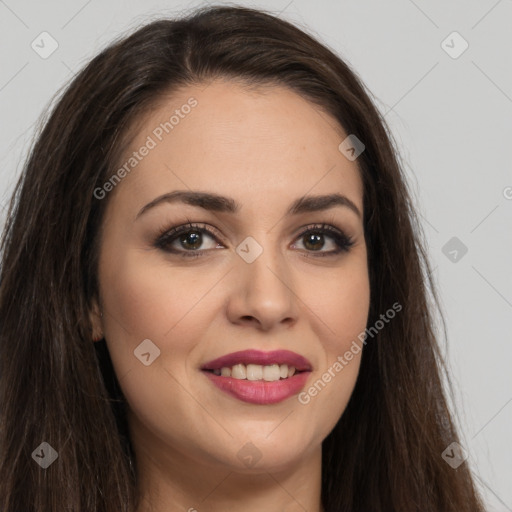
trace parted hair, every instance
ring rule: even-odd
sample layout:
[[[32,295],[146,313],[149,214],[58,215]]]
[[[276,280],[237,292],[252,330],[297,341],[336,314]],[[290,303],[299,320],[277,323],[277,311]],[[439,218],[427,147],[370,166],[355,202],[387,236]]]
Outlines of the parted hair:
[[[458,437],[442,376],[447,377],[434,316],[440,308],[427,257],[426,244],[392,135],[364,84],[342,59],[306,31],[265,11],[234,6],[201,8],[179,18],[152,21],[113,42],[87,63],[57,98],[37,134],[12,197],[1,242],[0,295],[0,508],[1,512],[134,512],[141,501],[137,493],[137,466],[126,423],[126,406],[104,342],[92,343],[91,304],[98,296],[97,269],[100,231],[108,197],[101,201],[93,194],[117,169],[120,150],[133,125],[160,99],[178,89],[224,77],[254,85],[284,85],[334,117],[347,134],[354,134],[366,145],[357,162],[364,188],[364,226],[370,282],[370,326],[397,301],[403,308],[378,334],[365,343],[357,382],[345,411],[322,445],[322,502],[326,512],[480,512],[484,510],[466,462],[454,470],[440,455]],[[59,453],[56,461],[44,470],[33,460],[32,453],[45,440]]]

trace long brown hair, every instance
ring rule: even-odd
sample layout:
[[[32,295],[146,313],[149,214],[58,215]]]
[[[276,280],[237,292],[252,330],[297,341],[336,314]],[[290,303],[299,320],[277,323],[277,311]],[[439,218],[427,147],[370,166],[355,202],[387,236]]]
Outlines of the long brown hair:
[[[98,299],[97,264],[99,234],[108,197],[100,201],[93,192],[113,175],[122,144],[135,121],[163,95],[189,84],[201,84],[222,76],[252,84],[278,84],[287,86],[336,118],[347,134],[355,134],[366,147],[357,160],[364,185],[364,225],[370,277],[371,302],[368,326],[397,301],[403,310],[365,346],[355,390],[340,420],[322,444],[322,500],[326,512],[414,511],[475,512],[483,509],[466,462],[454,469],[440,456],[446,447],[458,439],[442,386],[444,370],[435,330],[434,307],[439,307],[422,234],[390,132],[358,76],[329,49],[293,25],[262,11],[236,7],[207,7],[178,20],[159,19],[108,46],[81,71],[62,94],[37,137],[13,196],[3,237],[0,282],[0,509],[4,512],[92,512],[133,512],[138,504],[136,465],[126,426],[125,402],[104,343],[93,344],[89,312],[93,298]],[[34,461],[33,453],[45,441],[58,452],[58,459],[44,471]]]

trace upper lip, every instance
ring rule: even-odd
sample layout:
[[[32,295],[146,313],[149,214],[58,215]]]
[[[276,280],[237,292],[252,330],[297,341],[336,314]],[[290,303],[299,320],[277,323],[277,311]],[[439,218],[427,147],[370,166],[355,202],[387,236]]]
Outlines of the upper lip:
[[[285,364],[289,366],[294,366],[297,371],[312,371],[311,363],[304,357],[294,352],[287,350],[278,350],[267,352],[252,349],[234,352],[220,357],[206,363],[201,366],[201,370],[211,370],[220,369],[223,367],[231,367],[237,364],[246,364],[269,365],[276,364],[280,365]]]

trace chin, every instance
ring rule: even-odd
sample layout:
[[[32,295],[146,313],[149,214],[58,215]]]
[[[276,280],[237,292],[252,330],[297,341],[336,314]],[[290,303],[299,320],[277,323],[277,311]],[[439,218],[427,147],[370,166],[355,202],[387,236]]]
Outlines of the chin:
[[[260,471],[283,471],[296,467],[299,461],[307,456],[311,456],[313,449],[302,434],[299,429],[295,428],[290,431],[284,430],[280,433],[276,432],[279,428],[275,432],[260,429],[260,431],[251,436],[247,436],[233,441],[232,446],[236,446],[234,453],[234,463],[237,472],[248,473]],[[229,460],[233,465],[233,459]],[[272,432],[269,436],[268,432]]]

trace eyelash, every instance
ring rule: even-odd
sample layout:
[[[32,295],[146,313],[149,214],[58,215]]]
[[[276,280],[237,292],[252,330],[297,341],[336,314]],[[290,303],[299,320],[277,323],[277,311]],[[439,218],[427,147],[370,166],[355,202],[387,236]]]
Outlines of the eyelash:
[[[163,229],[156,238],[154,245],[157,248],[169,253],[177,254],[184,258],[195,258],[204,256],[210,250],[182,250],[170,249],[169,245],[177,239],[179,235],[186,234],[192,232],[206,233],[214,239],[218,238],[214,232],[203,225],[189,222],[190,223],[168,229]],[[338,247],[337,250],[322,252],[313,255],[313,257],[318,257],[335,256],[343,252],[348,252],[354,244],[353,238],[346,235],[341,231],[327,224],[322,223],[307,226],[296,238],[299,239],[310,233],[319,234],[328,234],[334,241]],[[318,251],[307,251],[315,253]]]

